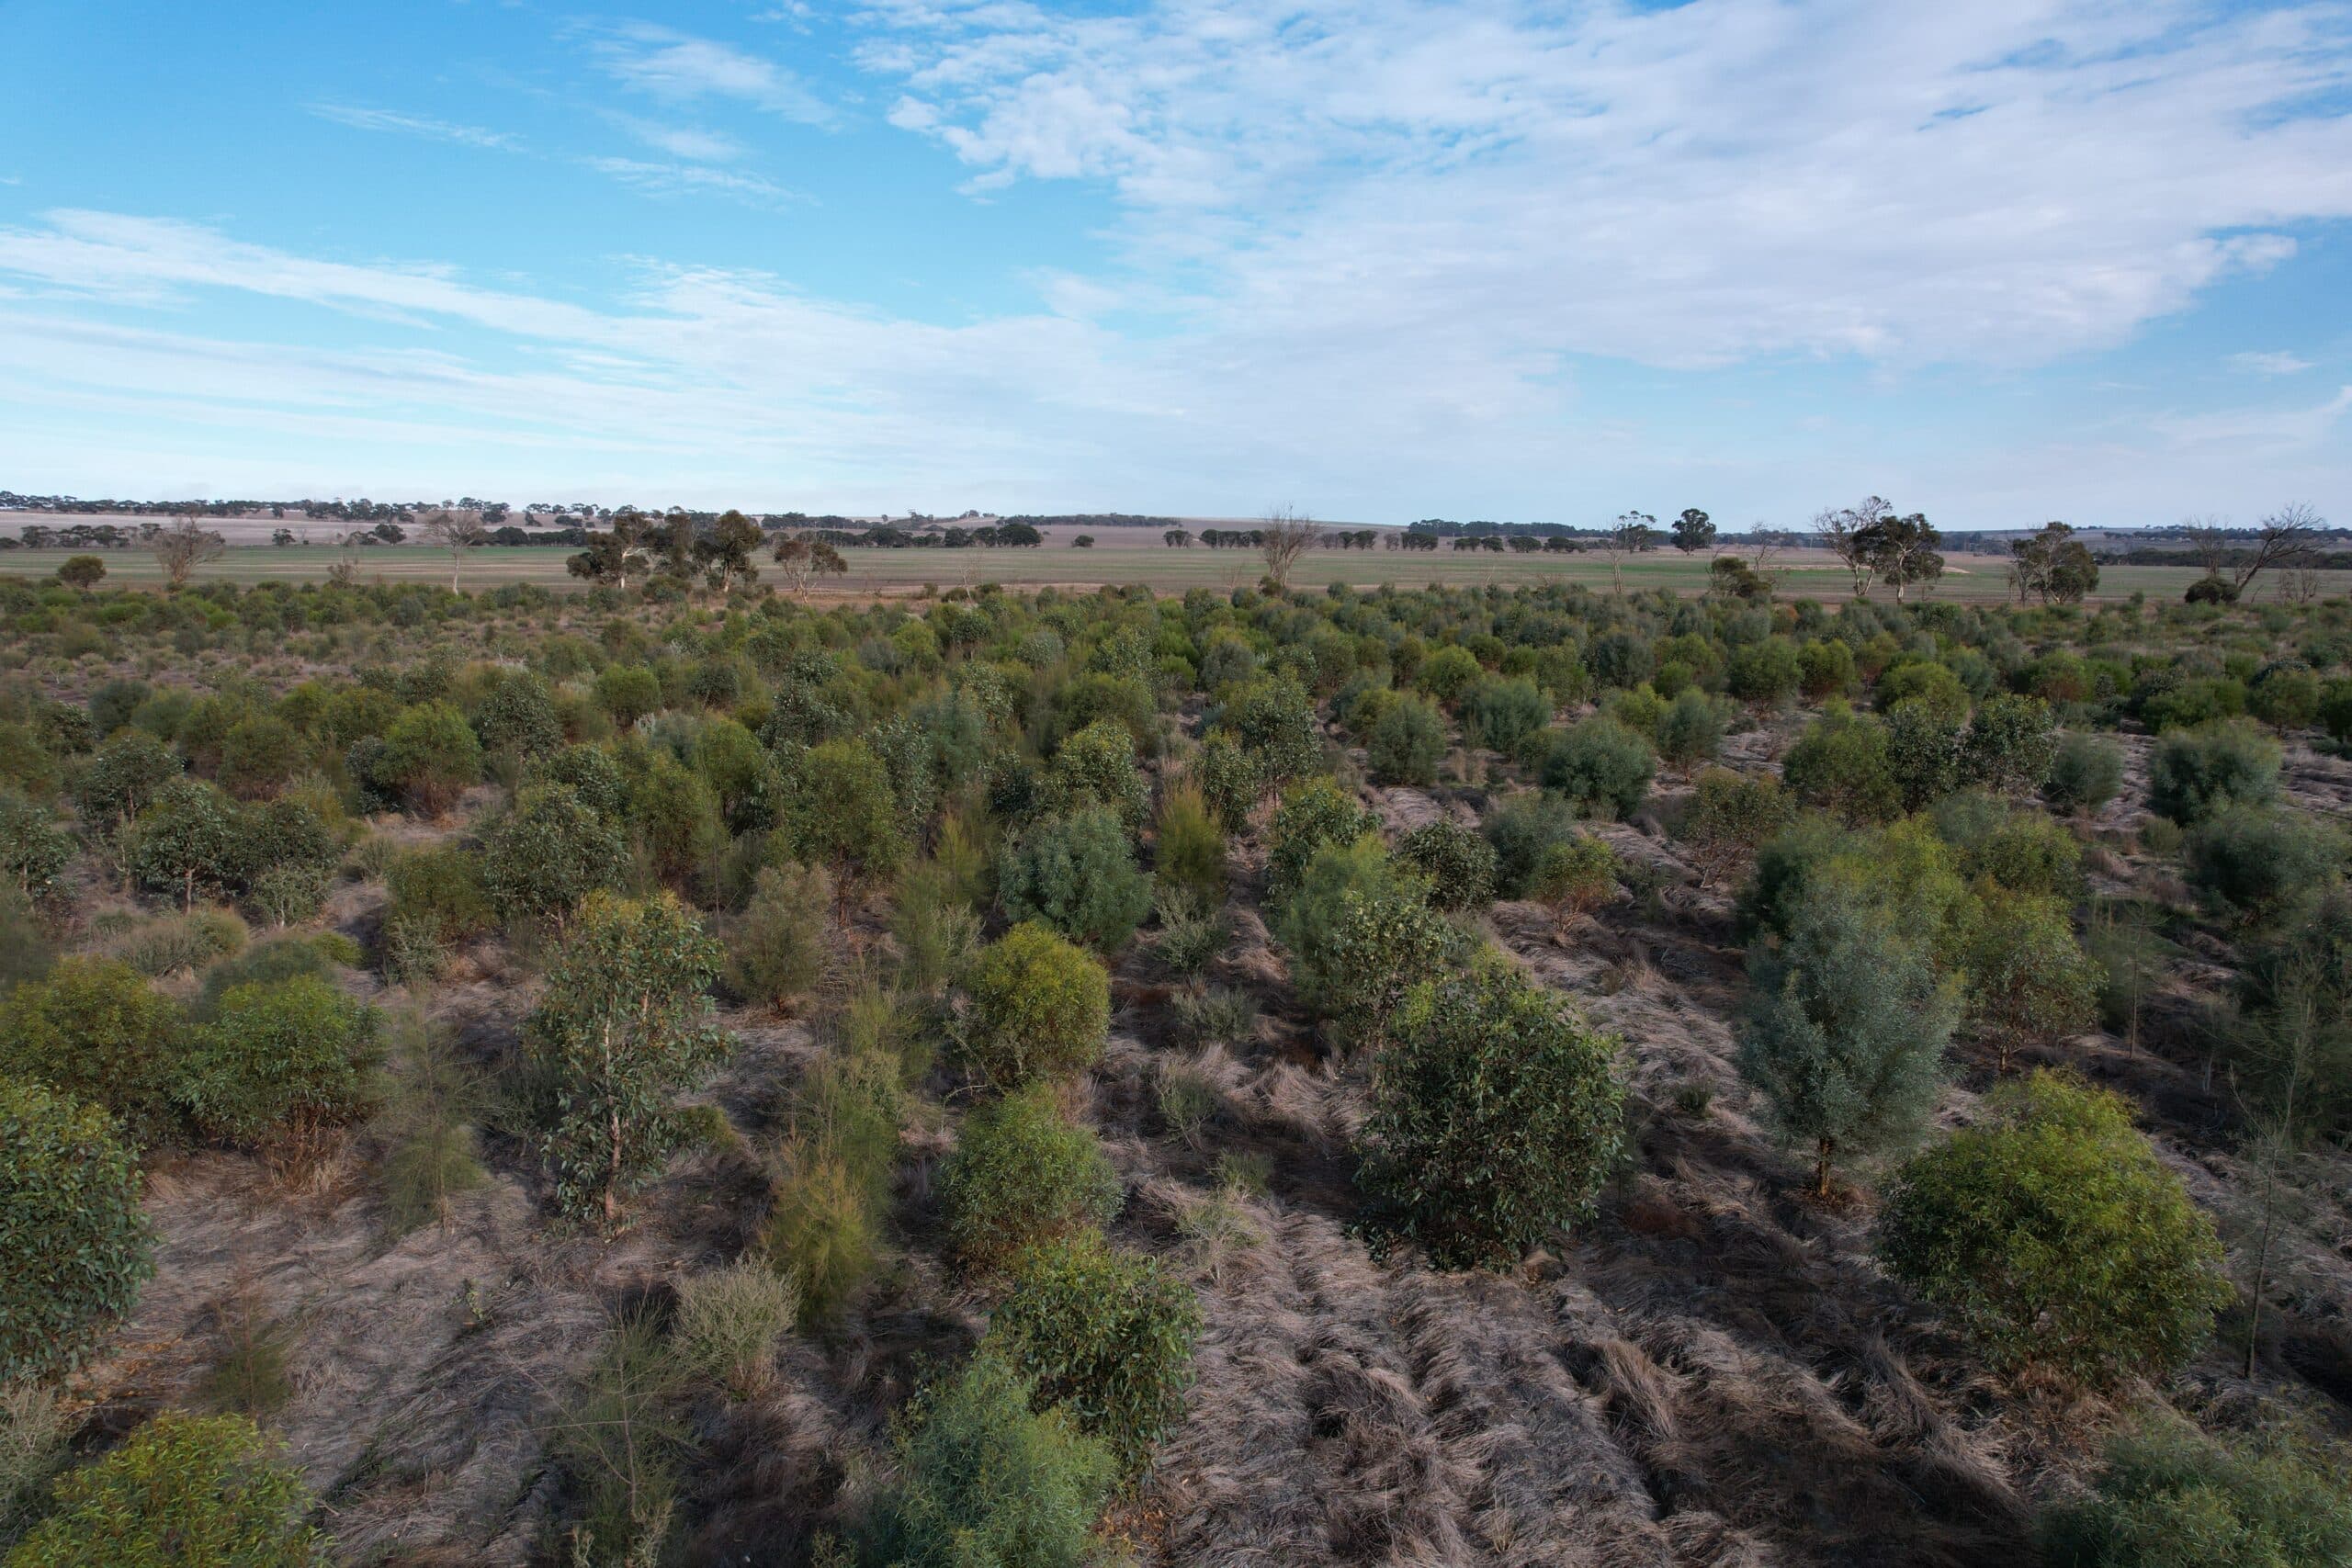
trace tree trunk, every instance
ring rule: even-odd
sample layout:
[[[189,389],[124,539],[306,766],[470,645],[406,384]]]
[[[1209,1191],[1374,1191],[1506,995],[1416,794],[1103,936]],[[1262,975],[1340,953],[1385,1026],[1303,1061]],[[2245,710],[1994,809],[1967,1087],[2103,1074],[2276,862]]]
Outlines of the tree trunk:
[[[1831,1195],[1830,1174],[1833,1140],[1823,1136],[1817,1143],[1815,1175],[1815,1196],[1822,1200],[1827,1200]]]

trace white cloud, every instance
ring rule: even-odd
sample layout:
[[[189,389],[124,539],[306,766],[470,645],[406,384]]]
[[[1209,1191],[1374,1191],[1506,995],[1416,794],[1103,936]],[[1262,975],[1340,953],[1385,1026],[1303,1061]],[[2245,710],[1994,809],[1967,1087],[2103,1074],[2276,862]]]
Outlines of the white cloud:
[[[494,150],[520,151],[523,143],[506,133],[389,110],[329,102],[309,105],[311,114],[358,130],[402,134]]]
[[[661,164],[618,157],[584,157],[578,162],[644,193],[658,196],[700,193],[718,193],[763,205],[779,204],[788,199],[790,193],[764,177],[694,164]]]
[[[1124,206],[1126,251],[1142,279],[1190,278],[1205,318],[1244,333],[1328,339],[1362,332],[1540,363],[1585,353],[1685,367],[1787,354],[2025,364],[2115,343],[2224,276],[2260,272],[2295,253],[2286,224],[2352,215],[2352,119],[2324,107],[2352,83],[2343,5],[2217,13],[2186,0],[1999,0],[1962,6],[1709,0],[1662,9],[1604,0],[1562,6],[1399,0],[1193,0],[1109,16],[1070,17],[1018,0],[885,0],[863,63],[904,84],[892,122],[938,140],[989,184],[1021,178],[1101,180]]]
[[[2297,374],[2315,367],[2314,363],[2290,352],[2249,352],[2232,355],[2231,363],[2239,370],[2267,376],[2285,376]]]
[[[591,47],[604,70],[627,86],[670,102],[693,102],[710,97],[741,101],[786,118],[813,125],[828,124],[833,118],[832,110],[794,73],[772,61],[729,45],[652,24],[629,22],[596,35]]]
[[[614,113],[606,117],[635,138],[672,157],[697,163],[729,163],[744,157],[746,150],[741,141],[723,133],[704,129],[646,119],[640,117]]]

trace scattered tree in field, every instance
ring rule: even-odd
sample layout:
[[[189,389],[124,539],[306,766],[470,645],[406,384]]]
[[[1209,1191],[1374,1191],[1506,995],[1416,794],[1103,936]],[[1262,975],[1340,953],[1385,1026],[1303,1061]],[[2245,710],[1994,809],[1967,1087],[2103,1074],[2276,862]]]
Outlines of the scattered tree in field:
[[[106,1111],[27,1080],[0,1076],[0,1382],[75,1366],[112,1322],[129,1311],[152,1269],[153,1235],[140,1209],[141,1178],[132,1152],[119,1139]]]
[[[2188,602],[2236,603],[2260,572],[2274,566],[2290,565],[2307,548],[2310,539],[2324,526],[2324,519],[2308,504],[2293,503],[2260,519],[2248,544],[2237,549],[2221,526],[2209,521],[2185,525],[2206,576],[2187,592]]]
[[[59,580],[69,587],[85,591],[94,588],[107,574],[106,562],[96,555],[82,554],[70,557],[58,567],[56,573]]]
[[[1871,496],[1855,507],[1825,510],[1815,516],[1811,526],[1817,546],[1832,553],[1849,574],[1853,594],[1857,599],[1866,599],[1880,561],[1873,544],[1883,525],[1894,515],[1892,505],[1881,497]]]
[[[460,590],[462,570],[467,556],[488,542],[489,533],[477,513],[442,508],[430,511],[419,516],[419,525],[426,544],[449,555],[452,563],[451,592],[455,593]]]
[[[1290,574],[1300,558],[1321,539],[1323,529],[1318,523],[1285,505],[1270,511],[1258,530],[1257,545],[1268,576],[1278,588],[1287,586]]]
[[[1718,529],[1704,511],[1695,508],[1686,508],[1670,525],[1676,548],[1686,555],[1713,547]]]
[[[225,550],[225,542],[220,534],[201,528],[192,517],[181,516],[149,538],[149,547],[164,571],[167,584],[175,590],[185,587],[198,567],[218,559]]]
[[[2183,1364],[2208,1337],[2213,1314],[2230,1294],[2213,1227],[2132,1123],[2129,1105],[2119,1097],[2061,1076],[2041,1073],[1996,1092],[1983,1122],[1915,1157],[1898,1173],[1883,1212],[1882,1249],[1892,1273],[1937,1306],[2000,1369],[2035,1367],[2100,1386],[2132,1375],[2162,1375]]]
[[[2074,536],[2074,530],[2064,522],[2051,521],[2039,533],[2010,541],[2012,581],[2019,604],[2031,599],[2042,604],[2079,604],[2097,587],[2100,570],[2087,546]]]
[[[1383,1242],[1419,1245],[1437,1268],[1509,1267],[1550,1232],[1583,1214],[1621,1152],[1624,1087],[1617,1042],[1586,1026],[1562,998],[1524,979],[1507,961],[1489,952],[1461,971],[1414,987],[1390,1021],[1389,1041],[1373,1065],[1373,1108],[1362,1132],[1359,1181],[1376,1206],[1374,1227]]]
[[[755,583],[759,570],[753,558],[766,538],[758,526],[739,511],[731,509],[721,514],[707,531],[697,536],[693,542],[694,558],[702,569],[708,587],[723,594],[740,584]]]
[[[722,955],[696,919],[666,893],[640,902],[596,892],[589,897],[569,927],[541,1001],[524,1026],[525,1049],[549,1086],[541,1148],[555,1179],[558,1201],[568,1213],[616,1224],[623,1195],[656,1171],[677,1142],[681,1123],[675,1102],[722,1054],[727,1039],[712,1021],[706,988],[719,968]]]
[[[1781,1135],[1813,1148],[1815,1195],[1828,1197],[1833,1163],[1841,1156],[1879,1154],[1905,1147],[1923,1133],[1943,1078],[1942,1058],[1957,1017],[1954,999],[1917,946],[1916,935],[1890,928],[1857,897],[1832,879],[1809,887],[1780,944],[1756,947],[1750,962],[1753,997],[1737,1061],[1743,1076],[1766,1096]]]

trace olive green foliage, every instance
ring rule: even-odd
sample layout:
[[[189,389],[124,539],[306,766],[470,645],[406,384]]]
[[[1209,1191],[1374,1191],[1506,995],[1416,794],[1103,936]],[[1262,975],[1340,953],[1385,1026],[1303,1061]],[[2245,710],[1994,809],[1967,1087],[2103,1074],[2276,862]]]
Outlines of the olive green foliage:
[[[1490,809],[1482,822],[1482,833],[1496,853],[1495,879],[1498,892],[1508,899],[1526,897],[1546,852],[1554,844],[1565,841],[1577,829],[1577,814],[1568,803],[1555,795],[1532,792],[1510,795]]]
[[[1890,761],[1885,728],[1878,722],[1833,702],[1791,747],[1783,761],[1782,782],[1799,802],[1828,812],[1851,824],[1884,821],[1900,810],[1903,790]]]
[[[1889,924],[1841,882],[1826,878],[1810,886],[1790,915],[1785,938],[1751,949],[1751,999],[1737,1056],[1741,1075],[1765,1096],[1778,1133],[1814,1153],[1815,1190],[1826,1194],[1833,1163],[1842,1155],[1875,1155],[1906,1147],[1924,1132],[1942,1081],[1942,1059],[1958,1010],[1949,987],[1939,980],[1912,931]]]
[[[579,1496],[578,1518],[567,1534],[565,1556],[572,1565],[627,1568],[666,1562],[677,1503],[680,1464],[693,1450],[692,1436],[680,1414],[695,1368],[662,1339],[650,1315],[639,1312],[620,1321],[542,1433],[545,1450]]]
[[[2083,886],[2081,842],[2065,826],[2041,812],[2015,808],[1990,797],[1971,792],[1947,797],[1933,813],[1937,833],[1955,850],[1960,873],[1972,882],[1985,882],[2013,893],[2074,897]]]
[[[618,887],[626,873],[629,855],[617,826],[591,809],[569,785],[550,784],[526,787],[511,809],[489,829],[481,847],[480,874],[483,889],[502,919],[564,921],[591,893]]]
[[[1909,697],[1893,705],[1883,716],[1887,771],[1904,809],[1917,810],[1935,803],[1958,787],[1962,778],[1962,731],[1960,724],[1925,697]]]
[[[1577,811],[1589,815],[1628,818],[1640,808],[1655,771],[1655,756],[1647,741],[1616,719],[1598,716],[1571,727],[1555,742],[1542,767],[1541,781],[1545,789],[1559,794]]]
[[[672,1351],[691,1372],[717,1382],[740,1398],[755,1395],[774,1382],[775,1342],[795,1324],[798,1303],[794,1281],[758,1260],[745,1259],[684,1280],[680,1286],[671,1340]]]
[[[128,863],[134,878],[142,887],[178,896],[184,908],[192,908],[198,887],[209,890],[226,887],[236,878],[236,818],[231,803],[216,788],[199,780],[179,779],[164,783],[130,827]]]
[[[1359,1182],[1374,1204],[1371,1228],[1381,1245],[1418,1244],[1438,1268],[1509,1267],[1553,1229],[1583,1215],[1623,1148],[1623,1077],[1618,1043],[1587,1026],[1559,996],[1530,982],[1491,952],[1451,976],[1415,987],[1390,1022],[1389,1042],[1374,1063],[1372,1109],[1362,1130]]]
[[[1450,818],[1442,818],[1402,835],[1396,844],[1396,859],[1427,883],[1429,904],[1441,910],[1456,911],[1485,908],[1494,897],[1497,868],[1497,852],[1481,833]]]
[[[141,1179],[134,1158],[104,1111],[28,1081],[0,1076],[0,1382],[75,1366],[116,1318],[129,1311],[152,1269],[153,1235],[140,1210]]]
[[[47,810],[13,787],[0,786],[0,884],[10,885],[28,900],[42,899],[51,894],[57,877],[73,855],[73,841]]]
[[[1248,682],[1231,694],[1218,714],[1218,726],[1231,734],[1250,763],[1259,789],[1276,788],[1313,773],[1320,764],[1323,746],[1316,729],[1313,704],[1306,692],[1293,680],[1274,676]]]
[[[412,922],[443,946],[467,942],[491,930],[497,917],[483,880],[481,856],[447,845],[410,851],[398,856],[386,870],[385,879],[393,902],[390,919]],[[503,870],[515,870],[512,858],[502,860]]]
[[[2207,817],[2187,834],[2183,848],[2184,865],[2190,886],[2219,911],[2248,922],[2276,919],[2324,887],[2344,866],[2345,850],[2342,839],[2330,829],[2292,809],[2232,805]]]
[[[390,1077],[388,1103],[375,1128],[386,1146],[382,1172],[387,1227],[396,1235],[447,1219],[453,1200],[489,1179],[479,1156],[477,1129],[491,1106],[485,1088],[458,1053],[447,1031],[428,1025],[420,1014],[395,1014],[389,1032],[398,1069]]]
[[[1689,853],[1710,881],[1719,881],[1753,856],[1762,843],[1785,829],[1796,808],[1776,778],[1769,774],[1743,775],[1724,768],[1710,768],[1699,775],[1679,833]]]
[[[1005,1299],[994,1313],[983,1348],[1034,1379],[1033,1406],[1061,1410],[1106,1445],[1124,1474],[1136,1475],[1148,1464],[1153,1445],[1180,1417],[1204,1315],[1192,1290],[1155,1259],[1115,1249],[1092,1233],[1080,1233],[1045,1243],[1023,1255]]]
[[[66,1474],[55,1486],[53,1511],[6,1556],[6,1568],[309,1568],[326,1560],[326,1539],[302,1520],[311,1504],[299,1475],[249,1420],[240,1416],[193,1416],[167,1411],[154,1417],[103,1459]]]
[[[1534,682],[1524,677],[1484,681],[1474,690],[1464,708],[1467,729],[1477,745],[1510,755],[1527,736],[1542,728],[1552,718],[1553,705]]]
[[[2122,749],[2111,739],[2078,732],[2066,735],[2059,743],[2042,785],[2043,795],[2052,809],[2065,815],[2086,816],[2096,813],[2120,792],[2123,778]]]
[[[1041,1083],[976,1109],[967,1117],[939,1179],[941,1201],[954,1250],[967,1267],[986,1272],[1005,1269],[1025,1247],[1108,1224],[1122,1207],[1124,1190],[1092,1131],[1063,1117],[1055,1086]]]
[[[552,694],[544,679],[528,671],[499,671],[473,714],[472,724],[482,750],[490,752],[508,751],[521,757],[536,757],[554,751],[563,744],[563,732],[555,710]]]
[[[1274,932],[1290,954],[1292,978],[1303,1002],[1336,1025],[1340,1037],[1361,1048],[1378,1047],[1391,1016],[1410,987],[1455,958],[1462,938],[1426,903],[1421,882],[1393,862],[1374,834],[1349,845],[1328,845],[1316,854],[1295,891],[1276,915]]]
[[[1108,1033],[1110,982],[1102,964],[1044,925],[1023,922],[979,953],[965,981],[969,1005],[963,1021],[961,1043],[965,1061],[977,1077],[1001,1089],[1013,1090],[1034,1081],[1065,1078],[1088,1069],[1101,1055]]]
[[[1655,732],[1658,755],[1671,767],[1684,774],[1700,763],[1712,761],[1720,750],[1726,725],[1714,701],[1694,687],[1679,693],[1658,718]]]
[[[2102,975],[2076,939],[2065,903],[2050,896],[1993,888],[1979,902],[1963,923],[1962,942],[1953,958],[1967,976],[1967,1010],[1972,1028],[1996,1046],[2005,1069],[2014,1051],[2088,1029],[2095,1019]]]
[[[387,729],[372,771],[377,781],[422,813],[432,817],[447,810],[464,789],[481,780],[482,747],[461,713],[450,704],[437,701],[415,705],[404,710]]]
[[[2204,1342],[2215,1310],[2230,1297],[2213,1227],[2132,1124],[2129,1105],[2117,1096],[2056,1075],[2039,1073],[1994,1095],[1983,1122],[1915,1157],[1902,1169],[1887,1196],[1882,1222],[1882,1252],[1893,1274],[1934,1304],[1998,1368],[2039,1367],[2096,1385],[2176,1370]]]
[[[782,1012],[814,987],[822,976],[831,946],[829,937],[834,892],[831,879],[822,868],[787,864],[760,869],[745,908],[727,928],[725,976],[729,986],[741,998]]]
[[[788,806],[778,830],[792,859],[878,874],[896,867],[907,854],[907,841],[899,822],[896,794],[884,763],[864,741],[834,739],[817,745],[800,758],[787,784]]]
[[[68,957],[44,977],[22,984],[0,1000],[0,1075],[42,1082],[61,1093],[98,1105],[118,1118],[124,1134],[138,1145],[167,1141],[179,1128],[175,1095],[182,1077],[185,1021],[181,1008],[122,962],[95,957]]]
[[[2158,740],[2150,758],[2149,807],[2154,813],[2188,828],[2233,806],[2257,807],[2268,805],[2276,798],[2281,753],[2278,744],[2256,726],[2241,721],[2218,721],[2192,729],[2164,734]]]
[[[724,1051],[727,1038],[711,1021],[706,988],[719,969],[722,954],[695,917],[666,893],[641,902],[590,894],[566,932],[540,1002],[524,1024],[525,1050],[546,1087],[541,1151],[555,1179],[557,1202],[569,1213],[616,1221],[623,1195],[658,1170],[681,1136],[678,1100]]]
[[[1986,698],[1971,719],[1962,745],[1959,769],[1964,781],[1997,795],[2019,795],[2038,790],[2052,769],[2059,743],[2048,705],[2039,697],[1998,693]]]
[[[1577,832],[1546,847],[1529,880],[1527,897],[1551,907],[1561,919],[1586,914],[1608,901],[1617,891],[1620,865],[1612,848],[1598,836]]]
[[[2302,1452],[2278,1438],[2223,1442],[2208,1437],[2176,1419],[2143,1418],[2114,1436],[2087,1493],[2054,1506],[2044,1518],[2041,1545],[2049,1568],[2330,1568],[2352,1560],[2352,1500],[2341,1456]]]
[[[1093,1527],[1120,1472],[1105,1445],[1080,1430],[1073,1417],[1059,1409],[1033,1414],[1033,1382],[1000,1358],[981,1354],[955,1375],[925,1391],[902,1416],[896,1446],[897,1479],[876,1502],[861,1551],[864,1561],[894,1568],[1081,1568],[1094,1560]]]
[[[1045,795],[1055,809],[1069,813],[1097,807],[1112,813],[1126,833],[1139,829],[1148,807],[1149,786],[1135,760],[1135,739],[1124,725],[1106,719],[1095,721],[1065,739],[1047,770]]]
[[[841,1156],[813,1145],[796,1147],[778,1180],[771,1212],[761,1240],[769,1267],[792,1277],[799,1288],[799,1314],[804,1324],[823,1324],[836,1317],[871,1277],[878,1260],[881,1235],[868,1180]]]
[[[1433,704],[1408,695],[1392,704],[1375,723],[1367,740],[1367,759],[1374,780],[1384,784],[1427,786],[1434,784],[1448,744],[1448,728]]]
[[[1155,874],[1162,885],[1179,888],[1211,905],[1224,902],[1227,880],[1226,834],[1198,785],[1184,782],[1166,791],[1157,815],[1154,853]]]
[[[1285,793],[1275,809],[1270,832],[1265,881],[1268,904],[1278,908],[1295,890],[1315,855],[1327,845],[1351,842],[1376,826],[1374,819],[1327,776],[1310,779]]]
[[[194,1124],[210,1138],[254,1145],[348,1123],[369,1109],[372,1093],[368,1072],[378,1056],[378,1019],[373,1008],[346,997],[322,977],[305,974],[283,981],[241,985],[221,995],[215,1016],[194,1032],[178,1095]]]
[[[134,818],[164,783],[183,776],[183,764],[158,739],[143,730],[129,730],[110,738],[79,771],[73,787],[74,799],[84,823],[96,831],[108,832]]]
[[[1049,818],[1032,826],[1007,847],[998,868],[999,896],[1008,914],[1016,920],[1044,922],[1069,937],[1107,952],[1122,948],[1151,908],[1151,882],[1136,865],[1132,841],[1118,815],[1096,806],[1066,817]]]

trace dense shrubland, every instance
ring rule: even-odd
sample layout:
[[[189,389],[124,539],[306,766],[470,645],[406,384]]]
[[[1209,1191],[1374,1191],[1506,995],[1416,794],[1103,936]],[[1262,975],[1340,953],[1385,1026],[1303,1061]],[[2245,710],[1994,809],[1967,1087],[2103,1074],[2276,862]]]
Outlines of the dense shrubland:
[[[2197,1530],[2208,1561],[2335,1562],[2349,1508],[2327,1440],[2352,1396],[2341,1195],[2352,1109],[2352,896],[2345,888],[2352,606],[1776,604],[1759,577],[1713,597],[1601,596],[1580,589],[967,594],[815,610],[748,589],[702,599],[666,577],[638,592],[200,586],[161,596],[0,581],[10,660],[0,703],[0,1520],[10,1563],[138,1559],[172,1532],[221,1542],[216,1561],[401,1560],[393,1540],[431,1540],[456,1560],[1055,1562],[1382,1560],[1348,1499],[1377,1495],[1396,1560],[1517,1561],[1605,1526],[1538,1486],[1591,1458],[1540,1457],[1475,1518],[1461,1475],[1502,1476],[1538,1360],[1611,1417],[1633,1536],[1694,1542],[1708,1529],[1790,1561],[1859,1561],[1948,1532],[1923,1562],[2043,1540],[2063,1562],[2151,1562]],[[300,1335],[372,1310],[336,1296],[368,1258],[457,1255],[431,1323],[450,1362],[498,1344],[506,1448],[389,1457],[481,1394],[458,1373],[379,1399],[301,1362]],[[1849,1497],[1908,1473],[1917,1433],[1981,1457],[1912,1496],[1919,1519],[1803,1520],[1773,1495],[1774,1437],[1731,1418],[1769,1358],[1786,1399],[1815,1398],[1858,1374],[1910,1425],[1823,1464]],[[269,1314],[254,1307],[260,1244],[197,1242],[212,1211],[363,1239]],[[503,1465],[495,1518],[437,1513],[419,1477]],[[1296,1440],[1249,1460],[1249,1400],[1295,1400]],[[269,1384],[237,1416],[134,1413]],[[1475,1413],[1408,1432],[1426,1384]],[[1291,1463],[1331,1467],[1303,1496],[1271,1490]]]

